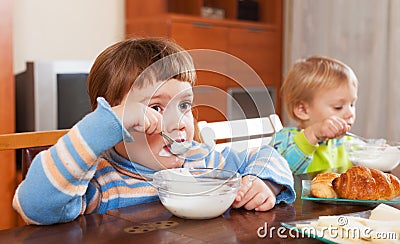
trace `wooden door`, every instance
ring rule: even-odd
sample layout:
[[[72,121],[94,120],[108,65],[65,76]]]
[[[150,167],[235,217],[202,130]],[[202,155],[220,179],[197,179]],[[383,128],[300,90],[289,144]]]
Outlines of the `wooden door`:
[[[0,0],[0,48],[1,52],[0,59],[0,134],[14,132],[15,128],[15,107],[14,86],[12,40],[12,12],[13,0]],[[16,185],[16,176],[15,153],[14,151],[0,151],[0,207],[1,211],[0,220],[0,229],[10,228],[16,226],[17,222],[17,216],[12,207],[12,199]]]

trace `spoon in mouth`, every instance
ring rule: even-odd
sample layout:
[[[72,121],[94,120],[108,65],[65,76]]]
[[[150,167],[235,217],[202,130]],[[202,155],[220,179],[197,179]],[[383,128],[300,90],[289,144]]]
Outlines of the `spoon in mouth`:
[[[188,141],[180,142],[176,141],[163,132],[160,132],[160,135],[164,137],[164,139],[166,139],[169,144],[168,147],[170,150],[172,154],[177,155],[183,154],[187,152],[190,148],[191,147],[191,143],[187,142]]]

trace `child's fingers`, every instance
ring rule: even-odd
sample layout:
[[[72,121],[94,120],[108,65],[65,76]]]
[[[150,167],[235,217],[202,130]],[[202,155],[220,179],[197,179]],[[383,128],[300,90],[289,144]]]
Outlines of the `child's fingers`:
[[[335,117],[335,124],[337,127],[337,133],[338,131],[339,135],[342,135],[349,130],[350,126],[348,124],[344,119],[337,117]]]
[[[155,124],[152,119],[151,119],[147,117],[145,120],[145,133],[148,134],[152,134],[156,126],[155,125]]]
[[[149,119],[145,116],[144,116],[141,122],[134,126],[133,125],[133,130],[139,132],[146,132],[150,124],[150,123]]]
[[[161,131],[161,126],[160,119],[154,114],[149,113],[147,116],[148,120],[149,120],[149,124],[146,130],[147,135],[148,134],[152,134],[157,133]]]
[[[254,209],[257,211],[267,211],[271,209],[275,206],[276,200],[276,198],[272,196],[268,196],[263,203],[258,206],[257,205]]]
[[[148,109],[145,113],[145,131],[147,134],[151,134],[158,133],[161,131],[161,127],[162,115],[156,111],[151,109]],[[146,121],[147,118],[148,124]]]
[[[275,196],[270,192],[266,191],[262,191],[254,194],[251,199],[245,203],[244,208],[248,210],[252,210],[253,209],[257,211],[266,211],[274,207],[276,200]]]
[[[250,175],[251,176],[246,176],[242,179],[242,183],[240,189],[239,189],[233,205],[232,206],[236,208],[237,208],[241,207],[253,197],[249,192],[249,191],[251,188],[255,177]]]
[[[322,131],[322,135],[321,137],[328,139],[330,139],[340,137],[344,135],[348,129],[348,126],[345,120],[342,119],[337,117],[331,117],[324,122],[324,125]]]
[[[245,202],[244,207],[245,209],[250,210],[255,209],[260,206],[264,203],[267,197],[264,193],[259,193],[261,192],[254,194],[251,199],[247,199],[249,200]]]
[[[232,207],[237,208],[239,208],[243,206],[249,202],[252,198],[254,194],[254,192],[252,195],[250,191],[245,192],[247,193],[239,192],[233,204],[232,203]]]

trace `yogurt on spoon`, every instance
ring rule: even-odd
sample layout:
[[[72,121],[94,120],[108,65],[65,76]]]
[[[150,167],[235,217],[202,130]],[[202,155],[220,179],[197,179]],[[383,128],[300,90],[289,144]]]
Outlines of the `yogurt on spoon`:
[[[171,153],[175,155],[180,155],[186,153],[191,147],[192,145],[193,144],[187,141],[182,141],[180,142],[173,139],[163,132],[160,132],[161,137],[162,136],[168,141],[169,145],[167,145]]]

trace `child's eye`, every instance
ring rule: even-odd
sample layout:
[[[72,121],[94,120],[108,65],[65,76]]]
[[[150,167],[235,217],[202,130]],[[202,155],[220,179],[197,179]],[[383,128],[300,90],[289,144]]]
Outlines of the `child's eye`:
[[[162,112],[162,108],[160,106],[156,105],[152,106],[151,107],[151,108],[161,113]]]
[[[190,102],[184,102],[180,104],[179,105],[179,109],[183,111],[186,111],[191,109],[192,105]]]
[[[334,108],[335,110],[339,110],[343,109],[343,106],[335,106]]]

